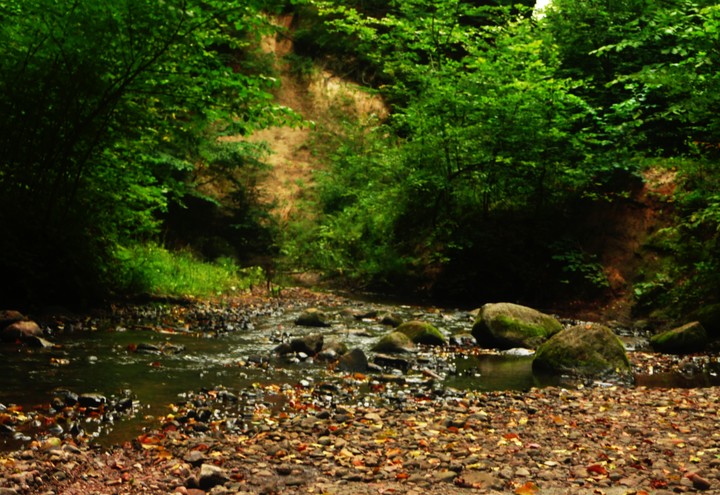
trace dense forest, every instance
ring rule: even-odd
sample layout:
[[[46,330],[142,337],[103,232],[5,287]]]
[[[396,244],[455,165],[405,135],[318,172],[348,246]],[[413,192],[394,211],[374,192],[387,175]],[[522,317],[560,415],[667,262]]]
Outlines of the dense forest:
[[[171,278],[179,278],[177,261],[234,272],[259,263],[265,272],[245,271],[246,277],[312,269],[356,287],[406,294],[418,292],[451,300],[511,300],[546,304],[563,299],[603,300],[611,289],[593,237],[599,212],[630,201],[651,170],[672,177],[674,188],[662,200],[668,221],[642,245],[654,262],[639,265],[629,287],[638,311],[664,311],[668,317],[694,313],[706,320],[720,314],[720,166],[720,118],[717,111],[720,94],[720,6],[706,0],[555,0],[542,12],[533,11],[533,2],[322,0],[263,1],[129,0],[113,1],[0,0],[0,226],[0,260],[6,300],[84,302],[159,289],[154,275],[172,263]],[[294,49],[288,62],[298,79],[321,66],[357,83],[382,98],[389,111],[386,116],[338,115],[334,126],[323,126],[276,102],[273,95],[280,83],[277,61],[260,47],[263,36],[292,38]],[[313,127],[319,135],[312,150],[319,164],[300,214],[281,224],[258,198],[257,179],[265,166],[266,145],[247,139],[225,139],[280,125]],[[291,28],[280,28],[271,21],[278,14],[293,16]]]

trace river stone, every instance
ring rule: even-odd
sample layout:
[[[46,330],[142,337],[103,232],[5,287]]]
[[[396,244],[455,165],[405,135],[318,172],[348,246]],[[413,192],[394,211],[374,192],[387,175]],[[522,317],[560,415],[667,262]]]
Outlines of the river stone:
[[[406,373],[412,364],[406,359],[401,358],[393,356],[381,354],[377,354],[373,360],[374,363],[382,367],[396,369],[398,369]]]
[[[415,346],[412,340],[405,333],[394,331],[384,336],[372,347],[372,351],[376,352],[393,354],[394,353],[410,353],[415,352]]]
[[[342,356],[339,361],[337,367],[338,371],[366,373],[368,369],[368,359],[364,352],[360,348],[355,348]]]
[[[528,307],[510,303],[490,303],[481,307],[472,329],[472,334],[480,346],[490,348],[508,349],[517,347],[528,348],[535,348],[562,329],[562,324],[555,318]]]
[[[572,326],[557,333],[538,348],[533,359],[533,369],[562,373],[571,373],[586,376],[627,375],[631,372],[630,364],[624,347],[621,341],[608,327],[595,323]]]
[[[154,344],[146,343],[141,343],[136,346],[136,352],[140,353],[149,354],[153,354],[158,355],[162,354],[162,348]]]
[[[383,325],[387,325],[395,328],[399,326],[404,322],[401,316],[395,313],[388,312],[383,314],[381,318],[381,322]]]
[[[331,338],[327,339],[324,339],[322,349],[320,354],[330,356],[331,354],[337,357],[342,355],[348,352],[348,346],[343,342],[336,338]]]
[[[24,315],[18,311],[14,310],[0,310],[0,329],[3,329],[9,325],[26,319]]]
[[[327,317],[325,313],[316,308],[309,308],[302,313],[295,321],[295,324],[300,326],[321,327],[326,327],[331,325],[327,322]]]
[[[226,484],[230,479],[225,470],[212,464],[202,464],[198,481],[200,488],[206,491],[216,486]]]
[[[650,338],[650,343],[654,350],[660,352],[674,354],[682,354],[700,352],[704,350],[708,343],[708,336],[706,330],[700,322],[695,321],[682,326],[655,335]]]
[[[425,322],[415,320],[415,321],[406,322],[397,327],[395,331],[405,334],[416,344],[440,346],[446,345],[446,340],[444,336],[437,328],[430,324]]]
[[[43,332],[39,325],[33,321],[16,321],[3,329],[0,337],[2,341],[10,342],[18,340],[25,340],[34,337],[43,337]]]
[[[107,398],[103,395],[96,393],[84,393],[78,396],[78,403],[81,407],[92,408],[98,408],[103,405],[107,403]]]
[[[290,345],[292,352],[298,353],[304,353],[309,356],[315,356],[322,350],[324,341],[323,335],[319,334],[313,334],[291,340]]]

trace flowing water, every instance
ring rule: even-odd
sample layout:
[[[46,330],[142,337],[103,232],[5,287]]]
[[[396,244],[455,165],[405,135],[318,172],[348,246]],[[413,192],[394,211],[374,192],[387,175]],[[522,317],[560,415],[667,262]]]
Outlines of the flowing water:
[[[441,387],[463,390],[528,390],[533,387],[562,384],[561,379],[532,373],[532,356],[504,354],[474,348],[469,334],[473,319],[470,313],[459,310],[442,310],[409,306],[393,306],[343,300],[324,309],[330,316],[330,327],[320,329],[296,326],[294,322],[303,309],[303,305],[281,303],[252,311],[217,308],[193,315],[170,308],[137,309],[112,317],[86,319],[82,325],[64,323],[56,326],[50,338],[56,346],[45,350],[7,344],[0,345],[0,406],[18,405],[27,410],[46,406],[60,391],[68,390],[77,394],[98,393],[110,398],[130,398],[133,402],[132,414],[117,422],[98,425],[88,431],[108,442],[122,441],[158,416],[168,414],[168,405],[182,399],[186,392],[223,387],[234,390],[251,390],[255,384],[280,384],[317,383],[335,380],[339,374],[330,370],[327,362],[278,358],[272,351],[279,343],[294,337],[320,332],[328,339],[336,338],[351,348],[359,347],[367,352],[375,341],[391,329],[380,322],[382,313],[394,313],[405,321],[417,319],[432,323],[453,339],[457,347],[440,351],[423,351],[410,359],[411,369],[404,374],[420,383],[424,375],[439,378]],[[683,381],[677,374],[638,376],[640,384],[648,386],[703,386],[720,384],[715,373],[702,373]],[[17,446],[7,435],[0,435],[0,446]]]

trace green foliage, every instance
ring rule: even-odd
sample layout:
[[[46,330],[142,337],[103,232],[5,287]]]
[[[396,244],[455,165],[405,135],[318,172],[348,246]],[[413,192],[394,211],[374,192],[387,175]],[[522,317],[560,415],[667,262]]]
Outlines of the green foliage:
[[[260,12],[261,3],[228,4],[220,1],[178,1],[123,0],[112,2],[29,0],[0,4],[0,46],[4,46],[0,67],[0,172],[0,220],[4,233],[0,242],[4,274],[15,281],[13,292],[18,296],[53,297],[98,294],[115,282],[110,260],[116,247],[147,239],[157,232],[169,200],[180,200],[193,186],[187,182],[207,147],[223,134],[248,134],[258,127],[294,119],[288,110],[272,104],[270,90],[277,84],[262,57],[254,56],[257,37],[272,29]],[[235,160],[236,168],[247,160]]]
[[[519,17],[508,9],[477,7],[459,1],[427,2],[396,2],[381,16],[370,16],[343,3],[314,2],[336,34],[352,37],[382,73],[382,93],[393,109],[391,116],[376,132],[341,132],[344,141],[337,145],[327,177],[319,180],[320,217],[316,229],[305,229],[302,244],[312,246],[310,255],[303,258],[319,267],[383,286],[414,275],[422,278],[429,267],[446,265],[475,252],[479,259],[486,254],[498,256],[501,252],[486,252],[481,232],[493,218],[514,215],[535,224],[570,198],[590,192],[615,170],[632,168],[631,162],[622,159],[624,150],[611,140],[616,131],[605,126],[596,111],[577,94],[585,82],[556,76],[560,62],[554,41],[526,15]],[[543,244],[536,228],[527,229],[523,226],[513,231],[525,246]],[[498,244],[497,250],[508,251],[509,244]]]
[[[230,295],[263,283],[266,278],[261,268],[254,268],[241,270],[232,259],[224,258],[212,263],[201,261],[189,252],[172,252],[153,244],[148,244],[119,249],[116,255],[122,271],[119,281],[123,284],[117,288],[125,292],[140,294],[146,293],[155,295],[184,297],[189,295],[196,296],[207,296]]]
[[[602,265],[594,255],[584,252],[580,249],[571,247],[565,243],[556,243],[552,245],[552,249],[556,254],[552,255],[551,259],[560,264],[560,270],[566,275],[561,283],[570,285],[575,291],[581,291],[582,288],[587,287],[595,291],[600,291],[608,288],[609,284]]]
[[[720,303],[720,208],[720,172],[716,163],[704,159],[678,160],[678,188],[675,194],[675,223],[658,234],[655,244],[669,261],[663,270],[636,285],[635,290],[639,305],[652,308],[652,303],[664,308],[666,313],[674,317],[694,312],[704,307]]]

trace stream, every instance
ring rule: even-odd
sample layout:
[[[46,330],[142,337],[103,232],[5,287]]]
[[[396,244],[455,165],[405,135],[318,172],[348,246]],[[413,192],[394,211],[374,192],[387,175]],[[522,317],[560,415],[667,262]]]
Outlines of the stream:
[[[412,357],[402,357],[410,362],[408,370],[390,370],[381,378],[399,383],[393,389],[394,398],[423,389],[466,391],[524,390],[552,385],[570,385],[567,378],[533,374],[531,355],[520,356],[477,348],[469,335],[474,317],[465,310],[374,303],[330,296],[318,301],[275,300],[244,305],[206,305],[176,306],[159,304],[118,308],[113,313],[94,317],[48,318],[42,323],[55,347],[44,349],[5,344],[0,345],[0,426],[3,426],[3,410],[23,411],[33,419],[30,411],[42,411],[44,416],[0,432],[0,448],[15,448],[42,434],[42,426],[55,422],[44,419],[61,409],[57,398],[93,393],[102,397],[117,410],[98,419],[79,415],[74,422],[67,420],[57,434],[80,428],[94,441],[108,445],[129,439],[169,411],[169,405],[183,400],[193,391],[223,388],[244,393],[260,385],[303,386],[340,382],[347,373],[332,371],[330,362],[277,357],[272,350],[287,339],[319,332],[327,339],[335,339],[352,348],[361,348],[371,357],[370,347],[391,328],[381,322],[383,314],[393,314],[405,321],[420,320],[433,324],[450,338],[451,346],[441,349],[423,349]],[[653,387],[689,387],[719,385],[717,359],[709,359],[691,373],[646,370],[636,375],[636,384]],[[307,307],[319,307],[329,316],[331,325],[325,328],[302,327],[293,323]],[[648,344],[642,336],[621,335],[629,350],[643,350]],[[358,385],[358,401],[369,391]]]

